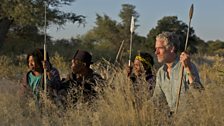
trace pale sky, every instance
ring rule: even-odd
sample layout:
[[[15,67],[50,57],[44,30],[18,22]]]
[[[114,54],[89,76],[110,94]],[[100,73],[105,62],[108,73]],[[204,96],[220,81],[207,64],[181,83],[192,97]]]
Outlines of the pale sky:
[[[131,4],[136,6],[136,10],[140,16],[137,23],[140,25],[136,31],[140,35],[146,37],[150,29],[156,26],[158,20],[165,16],[177,16],[179,20],[180,20],[188,24],[189,19],[188,18],[188,14],[191,4],[194,4],[194,13],[191,24],[191,27],[193,27],[197,36],[206,41],[211,40],[216,40],[218,39],[224,41],[224,0],[77,0],[70,6],[62,7],[62,11],[63,10],[67,12],[72,12],[86,16],[86,23],[85,27],[74,24],[69,23],[65,25],[63,29],[57,30],[57,26],[52,26],[48,28],[47,32],[55,39],[59,39],[64,38],[68,39],[72,37],[76,37],[78,35],[82,35],[95,26],[96,14],[100,14],[101,15],[106,14],[112,19],[120,22],[119,13],[122,8],[121,4]]]

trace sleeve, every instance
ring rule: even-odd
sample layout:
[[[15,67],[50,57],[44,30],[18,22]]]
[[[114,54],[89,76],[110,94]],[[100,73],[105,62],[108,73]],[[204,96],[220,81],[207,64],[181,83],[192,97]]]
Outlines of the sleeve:
[[[196,89],[203,90],[204,88],[200,80],[199,73],[195,65],[195,64],[192,63],[191,66],[191,75],[189,75],[186,73],[185,72],[187,79],[189,76],[193,76],[193,82],[191,83],[190,84],[188,80],[188,82],[190,86],[190,88]]]
[[[48,86],[52,87],[54,89],[59,89],[61,84],[59,71],[55,68],[53,68],[49,71],[48,80]]]

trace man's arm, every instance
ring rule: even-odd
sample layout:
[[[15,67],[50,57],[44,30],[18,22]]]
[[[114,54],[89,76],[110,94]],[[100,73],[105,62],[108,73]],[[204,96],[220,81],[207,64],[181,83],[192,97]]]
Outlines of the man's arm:
[[[185,72],[187,73],[185,73],[189,82],[190,86],[192,86],[197,89],[204,89],[204,88],[200,80],[199,74],[197,69],[195,65],[194,65],[192,62],[190,66],[185,68]]]
[[[197,89],[204,89],[204,88],[201,83],[200,81],[199,74],[195,65],[191,62],[190,57],[190,55],[186,52],[182,52],[180,56],[180,61],[183,67],[184,67],[185,73],[187,76],[188,81],[190,85],[190,87],[192,86]]]

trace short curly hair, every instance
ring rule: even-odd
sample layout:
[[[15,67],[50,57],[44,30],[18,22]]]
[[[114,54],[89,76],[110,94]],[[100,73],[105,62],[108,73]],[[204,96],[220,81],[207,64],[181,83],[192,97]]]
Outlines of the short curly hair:
[[[166,45],[166,47],[174,46],[175,48],[174,52],[177,53],[178,49],[179,51],[180,45],[180,41],[178,36],[173,32],[163,32],[159,34],[156,36],[156,39],[160,39],[164,40],[164,41]]]

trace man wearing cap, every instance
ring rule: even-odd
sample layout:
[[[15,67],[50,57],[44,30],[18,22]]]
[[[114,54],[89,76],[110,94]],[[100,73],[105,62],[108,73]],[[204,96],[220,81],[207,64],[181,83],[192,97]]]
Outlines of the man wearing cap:
[[[72,60],[71,68],[72,72],[67,76],[67,78],[62,80],[62,85],[63,89],[66,89],[67,94],[65,95],[70,94],[72,95],[68,97],[71,97],[72,101],[71,102],[75,103],[79,100],[81,100],[83,102],[92,102],[96,97],[99,91],[96,89],[100,89],[100,87],[98,88],[99,85],[98,84],[102,82],[102,77],[98,74],[93,71],[90,67],[90,65],[94,62],[90,61],[92,60],[92,57],[90,53],[86,51],[81,50],[77,50]]]

